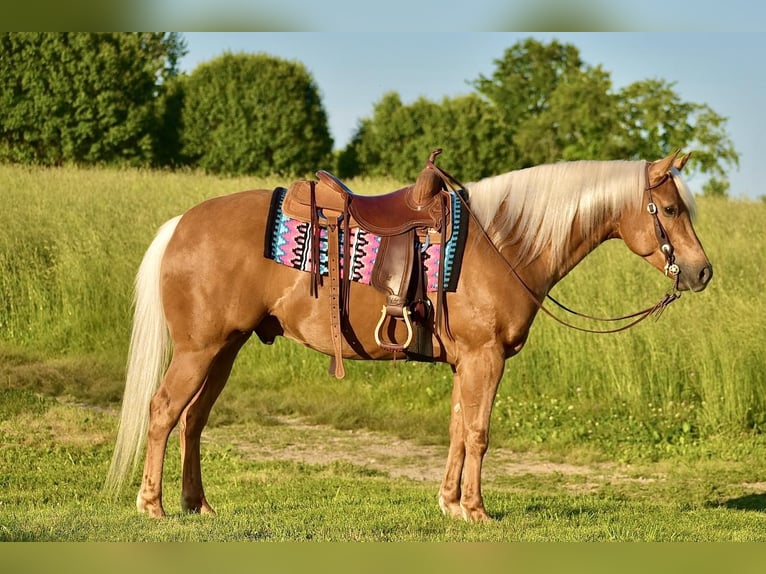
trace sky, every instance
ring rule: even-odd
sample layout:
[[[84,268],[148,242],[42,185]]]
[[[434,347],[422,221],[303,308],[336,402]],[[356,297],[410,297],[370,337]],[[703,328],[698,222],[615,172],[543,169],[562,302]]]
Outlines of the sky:
[[[729,194],[731,198],[755,199],[765,195],[761,176],[763,161],[760,154],[766,134],[766,65],[761,55],[766,54],[766,32],[586,32],[578,33],[540,32],[381,32],[184,32],[188,53],[180,62],[182,71],[191,72],[198,65],[226,52],[265,53],[304,64],[319,88],[336,149],[345,147],[361,119],[372,116],[373,107],[387,92],[396,91],[407,105],[421,96],[436,101],[473,92],[470,83],[481,75],[490,76],[505,50],[526,37],[533,37],[546,43],[554,39],[575,45],[586,65],[599,65],[610,74],[615,90],[639,80],[661,79],[674,84],[673,88],[683,101],[706,104],[718,114],[727,118],[726,129],[740,157],[740,167],[732,166],[727,176],[731,184]],[[687,183],[698,194],[705,178],[687,174]],[[424,21],[423,30],[433,28]]]

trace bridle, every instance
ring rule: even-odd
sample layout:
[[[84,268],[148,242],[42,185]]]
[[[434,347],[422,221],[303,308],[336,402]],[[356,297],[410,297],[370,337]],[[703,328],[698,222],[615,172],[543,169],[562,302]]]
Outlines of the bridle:
[[[675,276],[675,289],[677,289],[680,272],[680,268],[675,262],[674,249],[667,233],[659,218],[658,208],[652,197],[652,190],[657,188],[665,182],[670,176],[670,172],[666,173],[658,182],[653,185],[649,185],[649,165],[647,162],[646,167],[646,183],[645,192],[648,198],[647,207],[647,211],[653,218],[655,236],[666,261],[664,271],[666,276],[671,275]]]
[[[483,235],[533,302],[539,309],[558,323],[578,331],[591,333],[606,334],[621,332],[635,326],[650,316],[658,319],[668,305],[682,296],[678,289],[679,284],[680,268],[675,262],[674,250],[667,233],[659,218],[658,208],[651,193],[671,177],[669,170],[656,184],[650,185],[649,170],[649,162],[645,167],[645,185],[644,194],[647,198],[646,210],[652,216],[655,235],[660,249],[666,260],[664,271],[666,276],[674,275],[673,287],[655,304],[639,311],[618,317],[597,317],[576,311],[561,303],[549,294],[545,297],[563,310],[578,317],[601,322],[617,322],[632,319],[630,323],[611,329],[591,329],[572,324],[558,317],[549,310],[526,283],[515,268],[501,253],[473,212],[462,194],[455,193]],[[467,191],[465,186],[458,180],[434,164],[435,170],[439,173],[447,186],[455,192],[459,189]]]

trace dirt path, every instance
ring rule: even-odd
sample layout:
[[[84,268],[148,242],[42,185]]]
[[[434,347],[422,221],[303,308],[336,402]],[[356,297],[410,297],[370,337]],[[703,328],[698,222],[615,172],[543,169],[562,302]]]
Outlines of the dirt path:
[[[404,440],[381,433],[365,430],[341,430],[325,425],[316,425],[296,417],[280,417],[274,426],[241,425],[211,429],[205,433],[206,439],[219,444],[231,444],[245,457],[254,460],[284,460],[320,464],[342,461],[380,471],[394,477],[405,477],[415,480],[438,483],[441,479],[447,456],[447,447],[422,445],[410,440]],[[589,490],[606,481],[653,481],[663,478],[659,475],[638,478],[629,476],[629,468],[610,463],[579,465],[553,462],[533,453],[518,453],[508,449],[491,447],[486,457],[483,475],[488,483],[501,476],[533,474],[558,474],[578,479],[572,481],[571,488],[578,490]]]
[[[393,477],[401,477],[438,484],[442,478],[447,456],[447,446],[425,445],[379,432],[362,429],[341,430],[329,425],[315,424],[304,418],[292,416],[274,417],[274,424],[266,425],[247,423],[208,428],[203,433],[202,441],[222,445],[231,445],[245,458],[258,461],[279,460],[317,464],[344,462],[378,471]],[[572,491],[585,492],[594,490],[605,483],[646,483],[666,480],[667,476],[662,470],[644,467],[642,472],[629,465],[607,462],[583,465],[552,461],[539,453],[517,452],[510,449],[490,445],[483,467],[482,477],[487,484],[511,476],[536,475],[559,475],[563,477],[562,486]],[[107,410],[116,417],[117,411],[76,403],[77,407],[100,411]],[[753,489],[766,490],[765,483],[754,484]]]

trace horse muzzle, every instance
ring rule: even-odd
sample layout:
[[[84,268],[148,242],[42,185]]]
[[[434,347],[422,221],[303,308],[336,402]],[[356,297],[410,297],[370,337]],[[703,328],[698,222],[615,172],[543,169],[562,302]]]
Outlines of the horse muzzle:
[[[713,269],[711,263],[707,262],[700,267],[684,266],[679,266],[678,289],[682,291],[690,290],[694,292],[701,292],[707,287],[713,276]]]

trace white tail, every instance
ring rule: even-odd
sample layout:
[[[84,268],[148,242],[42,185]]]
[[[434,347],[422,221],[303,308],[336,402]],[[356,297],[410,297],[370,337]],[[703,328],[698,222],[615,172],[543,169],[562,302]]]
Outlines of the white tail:
[[[105,490],[114,494],[119,491],[129,474],[133,473],[138,465],[149,423],[149,404],[152,396],[158,386],[167,364],[170,352],[170,343],[161,301],[160,282],[160,267],[164,253],[181,216],[177,216],[163,224],[145,254],[136,277],[134,303],[134,317],[128,358],[125,388],[118,434],[111,463],[104,486]]]

